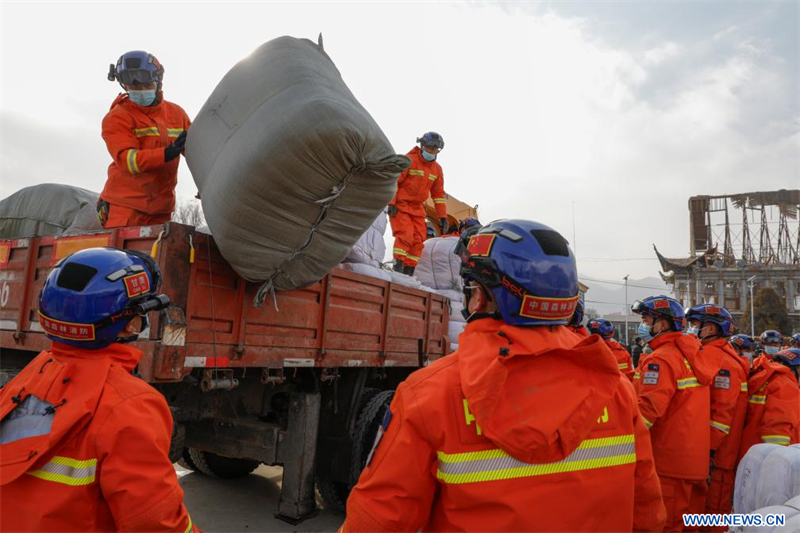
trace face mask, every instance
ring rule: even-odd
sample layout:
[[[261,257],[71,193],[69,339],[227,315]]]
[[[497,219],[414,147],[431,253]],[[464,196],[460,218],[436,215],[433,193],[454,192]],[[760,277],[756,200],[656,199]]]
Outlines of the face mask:
[[[777,354],[780,350],[780,348],[779,347],[771,346],[765,346],[764,348],[764,352],[769,355],[773,355]]]
[[[698,336],[700,328],[692,326],[688,326],[684,331],[684,335],[689,335]]]
[[[437,156],[435,154],[431,154],[427,152],[424,150],[422,150],[422,157],[427,161],[431,162],[435,160]]]
[[[643,323],[640,323],[637,330],[637,335],[641,338],[644,343],[648,342],[654,338],[651,328]]]
[[[742,356],[746,357],[751,363],[754,357],[754,352],[742,352]]]
[[[155,101],[156,97],[156,89],[150,90],[129,90],[128,93],[130,100],[140,106],[145,107],[149,106]]]

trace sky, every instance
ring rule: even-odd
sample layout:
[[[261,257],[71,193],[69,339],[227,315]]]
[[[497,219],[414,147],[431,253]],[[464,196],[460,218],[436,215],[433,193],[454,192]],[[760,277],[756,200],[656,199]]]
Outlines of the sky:
[[[100,123],[120,88],[106,79],[108,65],[129,49],[144,49],[156,55],[165,67],[164,95],[194,117],[226,71],[265,41],[284,35],[313,39],[323,32],[325,48],[353,93],[378,122],[399,154],[407,152],[422,133],[431,129],[444,135],[446,147],[440,156],[447,192],[468,203],[479,205],[480,219],[528,218],[550,225],[571,241],[583,277],[613,280],[659,276],[652,244],[670,258],[689,255],[689,196],[800,187],[800,11],[798,2],[701,1],[571,2],[218,3],[1,2],[0,11],[0,199],[26,186],[54,181],[101,191],[110,159],[100,135]],[[197,191],[185,161],[179,169],[178,197],[189,200]]]

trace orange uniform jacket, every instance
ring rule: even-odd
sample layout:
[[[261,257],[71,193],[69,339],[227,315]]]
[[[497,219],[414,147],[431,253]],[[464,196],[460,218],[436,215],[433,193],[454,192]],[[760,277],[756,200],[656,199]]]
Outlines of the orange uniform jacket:
[[[471,322],[461,337],[460,350],[413,374],[399,386],[384,425],[386,429],[348,502],[344,531],[629,531],[661,531],[666,515],[653,462],[648,433],[638,413],[633,387],[619,372],[614,358],[598,337],[581,340],[564,327],[515,328],[490,318]]]
[[[630,353],[617,341],[612,338],[610,339],[604,339],[607,345],[616,359],[619,370],[630,380],[632,380],[635,373],[635,370]]]
[[[160,102],[150,107],[143,107],[131,102],[125,93],[117,97],[102,122],[102,136],[113,159],[108,169],[108,179],[100,197],[111,205],[120,205],[149,214],[171,213],[174,209],[179,157],[165,164],[164,150],[184,131],[189,129],[190,121],[184,110],[176,104],[163,100],[163,95],[159,93]]]
[[[698,338],[677,332],[662,333],[648,343],[654,352],[643,356],[634,378],[641,414],[650,430],[657,471],[660,476],[690,480],[706,480],[709,471],[710,427],[710,384],[716,371],[713,360],[706,360],[702,355]]]
[[[718,361],[718,370],[711,387],[711,450],[715,452],[714,461],[716,467],[735,471],[738,461],[738,456],[747,409],[748,393],[747,378],[749,371],[749,363],[745,358],[737,354],[726,338],[720,338],[703,345],[703,351]]]
[[[747,384],[749,396],[745,427],[743,433],[739,458],[743,457],[749,448],[755,444],[764,443],[787,445],[800,442],[800,390],[796,379],[789,368],[762,358],[752,370]]]
[[[425,218],[425,214],[423,204],[430,196],[433,200],[438,218],[447,218],[445,198],[443,170],[437,161],[428,162],[422,157],[420,147],[415,147],[407,155],[411,161],[410,167],[401,173],[397,182],[398,189],[390,205],[394,205],[398,211]]]
[[[10,413],[21,403],[37,398],[52,404],[55,410],[50,429],[0,445],[0,531],[169,531],[182,532],[196,531],[183,504],[183,494],[168,456],[172,427],[171,413],[164,398],[155,389],[130,374],[142,355],[137,349],[121,344],[113,344],[101,350],[84,350],[53,342],[51,349],[41,353],[16,377],[0,391],[0,427],[5,440],[12,425]]]

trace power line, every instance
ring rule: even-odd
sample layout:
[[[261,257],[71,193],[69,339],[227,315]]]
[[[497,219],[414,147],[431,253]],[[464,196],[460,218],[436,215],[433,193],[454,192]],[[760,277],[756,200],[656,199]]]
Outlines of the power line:
[[[616,285],[624,287],[625,283],[617,281],[611,280],[607,280],[583,276],[578,279],[586,281],[590,281],[599,283]],[[660,290],[669,290],[669,287],[663,286],[662,287],[647,285],[640,284],[628,283],[628,287],[642,288]]]
[[[648,257],[644,258],[578,258],[577,261],[580,262],[614,262],[637,261],[658,261],[657,257]]]

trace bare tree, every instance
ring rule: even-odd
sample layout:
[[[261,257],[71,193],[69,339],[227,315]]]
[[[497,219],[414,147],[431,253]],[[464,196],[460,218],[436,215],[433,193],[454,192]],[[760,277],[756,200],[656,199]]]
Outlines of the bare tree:
[[[173,221],[197,227],[201,226],[205,224],[205,219],[203,213],[201,204],[199,200],[194,199],[192,200],[178,202],[172,216]]]

